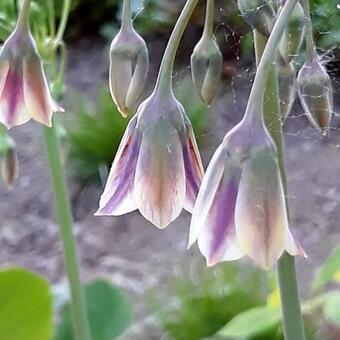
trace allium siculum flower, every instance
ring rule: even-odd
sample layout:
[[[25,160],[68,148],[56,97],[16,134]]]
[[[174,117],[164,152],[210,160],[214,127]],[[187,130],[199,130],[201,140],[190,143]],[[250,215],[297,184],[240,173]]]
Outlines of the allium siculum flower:
[[[314,126],[320,129],[328,128],[331,120],[333,108],[333,95],[331,83],[329,76],[319,60],[318,56],[315,52],[311,60],[307,60],[304,65],[300,70],[298,74],[298,92],[300,101],[307,116]]]
[[[136,114],[131,120],[124,135],[112,166],[106,186],[100,201],[100,206],[96,215],[121,215],[138,209],[143,216],[159,228],[164,228],[177,218],[183,207],[190,212],[192,211],[200,183],[203,176],[203,170],[200,157],[191,125],[182,106],[172,94],[163,95],[156,91],[150,97],[141,104]]]
[[[213,22],[214,0],[207,0],[207,8],[206,19],[203,36],[195,47],[191,59],[191,66],[193,81],[199,96],[206,105],[210,105],[216,93],[222,71],[222,65],[223,61],[221,53],[213,35]]]
[[[216,151],[209,165],[201,186],[194,209],[190,228],[189,247],[197,240],[199,248],[210,266],[222,261],[226,261],[238,259],[246,255],[255,261],[257,265],[265,269],[271,268],[285,250],[292,255],[304,255],[304,251],[295,241],[289,229],[283,189],[279,171],[275,146],[262,121],[250,120],[247,114],[245,119],[228,133]]]
[[[141,36],[135,31],[132,24],[130,6],[130,0],[125,0],[123,18],[121,29],[111,43],[110,54],[110,72],[109,79],[110,91],[114,102],[124,118],[131,112],[135,112],[145,83],[147,74],[149,61],[148,52],[145,42]]]
[[[264,35],[269,36],[274,24],[275,20],[275,13],[273,8],[269,1],[265,0],[238,0],[238,6],[241,13],[244,18],[250,26],[254,29],[256,29]]]
[[[28,22],[29,1],[26,0],[20,12],[16,28],[3,45],[0,52],[0,121],[8,128],[26,123],[32,118],[37,121],[47,126],[51,126],[51,119],[54,112],[63,110],[58,104],[54,102],[51,96],[46,78],[44,73],[43,66],[34,41],[29,29]]]
[[[296,96],[297,88],[297,82],[296,71],[294,66],[292,62],[285,62],[282,58],[277,58],[278,85],[279,89],[280,107],[281,116],[283,121],[287,118],[290,112]]]

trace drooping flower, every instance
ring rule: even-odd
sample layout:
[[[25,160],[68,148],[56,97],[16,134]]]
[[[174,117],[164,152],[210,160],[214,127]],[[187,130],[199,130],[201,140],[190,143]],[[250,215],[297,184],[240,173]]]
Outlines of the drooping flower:
[[[194,209],[191,223],[189,241],[189,247],[197,240],[200,251],[206,258],[208,265],[213,265],[219,262],[238,259],[246,255],[253,259],[257,265],[265,269],[271,268],[285,250],[292,255],[304,255],[303,249],[296,243],[289,229],[284,194],[277,161],[276,148],[263,123],[249,119],[245,119],[226,135],[222,143],[216,151],[209,165],[201,186]]]
[[[120,30],[111,43],[110,54],[110,72],[109,79],[110,91],[114,102],[124,118],[131,112],[135,112],[136,108],[139,103],[140,98],[146,79],[149,61],[148,52],[146,44],[142,37],[134,30],[131,18],[130,3],[131,0],[124,0],[124,8],[122,25]]]
[[[320,129],[328,128],[331,120],[333,108],[333,93],[330,78],[325,69],[321,64],[319,60],[318,55],[314,52],[313,58],[311,60],[307,60],[304,65],[300,70],[298,74],[298,92],[300,101],[307,116],[313,125]]]
[[[254,29],[256,29],[264,35],[269,36],[274,24],[275,20],[275,12],[270,2],[266,0],[238,0],[238,7],[242,15],[249,25]]]
[[[143,216],[159,228],[164,228],[177,218],[183,207],[190,212],[192,211],[200,183],[203,176],[203,170],[200,157],[191,125],[182,106],[173,95],[164,96],[156,91],[146,100],[140,106],[136,114],[131,120],[124,135],[112,166],[104,192],[100,200],[100,206],[96,215],[121,215],[138,209]]]
[[[29,29],[28,20],[29,1],[25,1],[20,13],[16,27],[13,32],[5,42],[0,51],[0,121],[8,128],[26,123],[31,118],[47,126],[51,126],[51,119],[54,112],[63,110],[58,104],[54,102],[51,96],[41,60],[34,41]]]
[[[195,47],[191,59],[191,66],[193,81],[199,96],[206,105],[210,105],[210,104],[214,97],[218,86],[222,71],[222,65],[223,61],[221,53],[213,35],[213,22],[214,0],[208,0],[207,3],[206,18],[204,30],[202,37]]]

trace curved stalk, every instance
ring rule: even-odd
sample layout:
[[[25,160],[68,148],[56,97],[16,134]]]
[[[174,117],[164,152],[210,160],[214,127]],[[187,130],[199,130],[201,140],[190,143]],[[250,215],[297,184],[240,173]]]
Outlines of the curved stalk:
[[[63,5],[62,13],[56,36],[55,35],[54,42],[56,47],[58,46],[60,42],[63,38],[65,32],[66,26],[68,20],[69,12],[70,12],[71,0],[64,0]]]
[[[24,1],[20,9],[18,18],[17,23],[17,28],[24,29],[26,29],[29,23],[29,12],[31,0],[24,0]]]
[[[81,282],[75,240],[73,233],[73,225],[70,202],[65,179],[60,159],[59,144],[55,129],[55,124],[50,128],[44,127],[44,136],[53,190],[57,217],[59,221],[59,230],[63,248],[64,259],[70,287],[71,295],[71,311],[74,335],[76,340],[91,340],[89,324],[87,317],[85,299]]]
[[[247,105],[246,114],[244,118],[248,118],[249,115],[253,117],[254,113],[256,119],[263,119],[263,112],[262,108],[263,100],[267,82],[268,75],[270,71],[272,64],[275,59],[279,43],[281,38],[288,19],[298,0],[287,0],[283,8],[282,9],[271,33],[260,61],[258,67]]]
[[[205,36],[209,38],[211,38],[213,37],[213,33],[214,15],[214,0],[207,0],[206,5],[206,12],[205,23],[204,27],[203,36]]]
[[[172,73],[174,65],[174,61],[178,50],[179,43],[186,27],[191,16],[199,0],[187,0],[173,31],[167,45],[162,61],[158,75],[155,90],[159,90],[162,92],[167,92],[172,91]]]
[[[314,52],[315,48],[314,49],[313,31],[310,13],[310,7],[309,0],[303,0],[302,3],[303,8],[304,12],[305,27],[305,31],[306,51],[306,60],[308,63],[312,62],[314,56]]]
[[[123,5],[122,22],[122,28],[132,28],[132,24],[131,9],[131,0],[124,0]]]

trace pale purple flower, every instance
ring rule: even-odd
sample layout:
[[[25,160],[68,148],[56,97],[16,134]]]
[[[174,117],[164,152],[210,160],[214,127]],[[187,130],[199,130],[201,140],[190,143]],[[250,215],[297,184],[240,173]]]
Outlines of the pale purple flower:
[[[136,114],[131,120],[124,135],[112,166],[104,192],[100,200],[100,206],[96,215],[121,215],[138,209],[143,216],[159,228],[164,228],[177,218],[183,207],[191,213],[203,174],[201,161],[193,131],[189,120],[186,115],[182,106],[172,95],[162,96],[156,92],[141,104]]]
[[[289,229],[283,189],[278,166],[275,146],[263,124],[253,120],[245,119],[226,135],[223,142],[216,151],[209,165],[201,186],[194,209],[190,228],[189,247],[197,240],[200,251],[206,258],[208,265],[213,265],[219,262],[238,259],[246,255],[253,259],[259,266],[265,269],[271,268],[285,250],[292,255],[304,255],[303,250],[295,241]]]
[[[18,125],[24,124],[32,118],[37,121],[47,126],[51,126],[51,120],[53,112],[64,110],[56,103],[52,99],[44,72],[42,62],[39,55],[33,38],[30,32],[27,21],[26,13],[21,13],[19,17],[18,23],[14,31],[5,42],[0,51],[0,121],[8,128]],[[28,12],[28,8],[22,9]]]

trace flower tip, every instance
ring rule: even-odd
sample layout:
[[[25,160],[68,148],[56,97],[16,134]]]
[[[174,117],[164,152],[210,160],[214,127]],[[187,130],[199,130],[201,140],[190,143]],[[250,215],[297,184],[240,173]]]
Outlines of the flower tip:
[[[206,263],[207,267],[212,267],[214,266],[219,262],[217,261],[212,258],[206,258]]]

